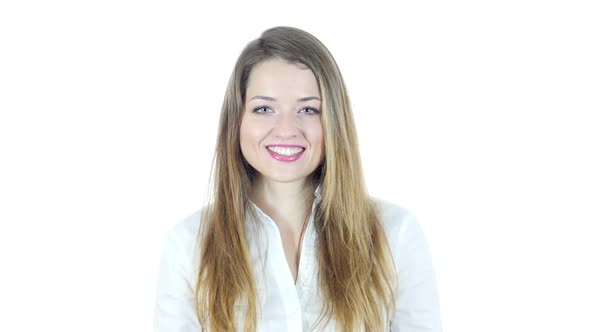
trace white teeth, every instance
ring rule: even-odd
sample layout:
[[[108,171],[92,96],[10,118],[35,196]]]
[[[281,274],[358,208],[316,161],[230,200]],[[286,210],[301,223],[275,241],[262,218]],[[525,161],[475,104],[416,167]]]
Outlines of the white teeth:
[[[268,147],[268,149],[278,154],[286,156],[291,156],[299,153],[304,149],[302,148],[293,148],[273,147]]]

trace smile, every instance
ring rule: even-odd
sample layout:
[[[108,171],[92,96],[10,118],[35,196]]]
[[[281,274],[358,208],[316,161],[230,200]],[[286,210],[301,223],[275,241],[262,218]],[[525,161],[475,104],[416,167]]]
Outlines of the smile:
[[[296,148],[292,148],[278,147],[273,146],[271,147],[267,147],[267,150],[273,159],[284,162],[292,162],[298,160],[304,153],[305,149],[300,147]]]
[[[296,154],[297,154],[303,150],[304,149],[300,147],[290,148],[283,147],[269,146],[268,149],[278,154],[285,156],[292,156]]]

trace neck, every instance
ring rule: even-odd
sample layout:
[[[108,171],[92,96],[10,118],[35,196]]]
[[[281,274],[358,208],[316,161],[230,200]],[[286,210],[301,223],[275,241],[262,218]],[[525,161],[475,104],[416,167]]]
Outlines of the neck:
[[[314,184],[305,179],[297,182],[282,183],[266,179],[262,177],[257,177],[253,183],[251,195],[252,201],[265,213],[274,220],[279,228],[294,231],[301,229],[307,218],[314,200]]]

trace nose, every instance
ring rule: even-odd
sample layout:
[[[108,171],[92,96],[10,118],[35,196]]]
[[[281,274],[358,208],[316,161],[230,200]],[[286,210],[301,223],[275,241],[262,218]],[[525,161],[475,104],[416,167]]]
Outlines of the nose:
[[[275,133],[277,136],[281,136],[290,137],[295,136],[300,132],[298,120],[295,114],[291,112],[280,112],[277,117],[277,120],[275,124]]]

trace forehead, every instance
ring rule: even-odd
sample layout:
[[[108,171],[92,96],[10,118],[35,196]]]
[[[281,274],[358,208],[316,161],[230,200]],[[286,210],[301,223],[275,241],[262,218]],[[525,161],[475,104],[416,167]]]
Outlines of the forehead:
[[[254,95],[258,94],[273,95],[277,97],[289,95],[314,95],[319,96],[319,87],[312,70],[304,68],[303,66],[289,63],[281,59],[270,59],[257,64],[251,71],[246,92],[246,96]]]

